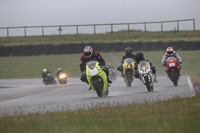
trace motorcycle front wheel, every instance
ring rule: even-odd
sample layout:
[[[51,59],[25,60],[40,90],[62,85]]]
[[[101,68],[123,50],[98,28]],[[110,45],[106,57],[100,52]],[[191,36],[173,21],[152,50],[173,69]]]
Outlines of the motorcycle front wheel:
[[[103,84],[101,78],[97,77],[95,77],[91,80],[94,80],[92,82],[94,89],[95,89],[98,96],[98,97],[102,97],[103,95]]]
[[[151,87],[148,76],[145,76],[144,78],[146,87],[147,87],[148,92],[152,92],[153,90],[153,84]]]
[[[177,86],[178,84],[178,77],[179,79],[177,71],[171,71],[170,76],[171,81],[173,82],[174,86]]]
[[[131,87],[132,79],[132,73],[127,73],[127,77],[126,75],[127,79],[128,82],[127,83],[128,88],[129,87]]]

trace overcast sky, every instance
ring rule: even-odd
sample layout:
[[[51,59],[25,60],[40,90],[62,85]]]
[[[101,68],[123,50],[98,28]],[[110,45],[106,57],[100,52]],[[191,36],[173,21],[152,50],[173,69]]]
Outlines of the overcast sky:
[[[103,23],[114,23],[133,22],[156,21],[172,20],[181,19],[196,18],[196,28],[200,30],[200,0],[0,0],[0,27],[19,26],[29,26],[52,25],[91,24],[96,23],[96,24]]]

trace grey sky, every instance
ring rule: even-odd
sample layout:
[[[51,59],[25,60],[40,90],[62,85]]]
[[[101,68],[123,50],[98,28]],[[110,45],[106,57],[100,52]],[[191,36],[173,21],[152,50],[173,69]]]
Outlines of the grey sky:
[[[172,20],[181,19],[196,18],[196,25],[197,29],[200,29],[200,0],[0,0],[0,27],[20,26],[55,25],[87,24],[100,23],[111,23],[136,22],[153,21]]]

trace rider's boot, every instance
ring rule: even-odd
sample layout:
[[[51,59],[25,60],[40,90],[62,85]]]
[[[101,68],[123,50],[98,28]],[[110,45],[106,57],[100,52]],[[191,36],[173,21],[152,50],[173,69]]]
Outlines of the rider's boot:
[[[109,78],[107,79],[108,85],[109,87],[112,82]]]
[[[90,88],[87,90],[90,91],[92,89],[90,85]]]

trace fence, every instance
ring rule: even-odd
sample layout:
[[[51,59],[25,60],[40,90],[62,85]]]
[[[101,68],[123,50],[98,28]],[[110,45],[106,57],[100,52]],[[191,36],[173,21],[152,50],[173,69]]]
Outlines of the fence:
[[[41,36],[45,36],[45,29],[50,28],[56,28],[58,31],[58,35],[62,35],[63,28],[75,28],[75,34],[78,35],[79,35],[79,28],[82,27],[92,27],[93,29],[93,34],[96,34],[97,32],[96,28],[102,26],[109,26],[110,28],[110,32],[113,33],[114,33],[114,26],[127,26],[127,30],[126,28],[125,31],[129,32],[133,29],[130,28],[131,25],[143,25],[143,31],[145,32],[149,31],[147,29],[147,25],[152,24],[160,24],[160,31],[163,32],[164,30],[164,24],[167,23],[176,23],[176,29],[174,30],[178,31],[181,30],[179,25],[180,25],[181,22],[190,21],[194,22],[192,23],[193,29],[190,30],[196,31],[195,30],[195,19],[181,19],[183,20],[179,20],[161,21],[147,22],[129,23],[120,23],[102,24],[93,24],[75,25],[61,25],[43,26],[30,26],[12,27],[0,27],[0,31],[2,30],[6,30],[7,37],[10,37],[10,30],[13,29],[22,29],[23,31],[23,35],[24,37],[28,36],[27,31],[27,29],[36,28],[42,29],[41,30]]]

